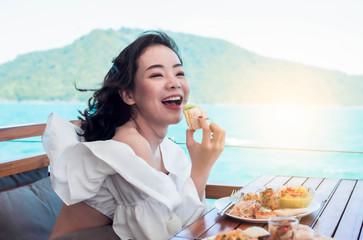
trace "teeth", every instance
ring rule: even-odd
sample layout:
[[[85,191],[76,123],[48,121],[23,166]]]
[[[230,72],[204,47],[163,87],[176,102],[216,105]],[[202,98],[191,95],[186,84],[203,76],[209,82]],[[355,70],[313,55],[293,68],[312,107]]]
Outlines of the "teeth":
[[[175,97],[171,97],[163,100],[164,101],[176,101],[181,100],[181,97],[179,96]]]

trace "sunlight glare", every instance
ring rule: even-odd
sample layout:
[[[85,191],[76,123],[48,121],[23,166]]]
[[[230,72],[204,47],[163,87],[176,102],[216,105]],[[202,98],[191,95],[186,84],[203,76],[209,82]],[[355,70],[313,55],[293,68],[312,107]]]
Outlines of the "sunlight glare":
[[[298,106],[280,105],[271,108],[269,115],[269,120],[267,120],[266,128],[265,130],[266,138],[274,141],[274,145],[281,146],[285,146],[285,147],[297,144],[300,146],[310,139],[314,131],[313,126],[314,117],[311,113],[309,114],[305,111],[304,107]]]

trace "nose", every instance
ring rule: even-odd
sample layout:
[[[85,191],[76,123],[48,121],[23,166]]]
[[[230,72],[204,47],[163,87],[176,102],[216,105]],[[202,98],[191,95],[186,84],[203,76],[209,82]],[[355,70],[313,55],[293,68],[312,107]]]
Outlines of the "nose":
[[[171,77],[169,80],[168,84],[168,88],[172,89],[181,88],[181,83],[180,85],[179,79],[175,78],[176,77]]]

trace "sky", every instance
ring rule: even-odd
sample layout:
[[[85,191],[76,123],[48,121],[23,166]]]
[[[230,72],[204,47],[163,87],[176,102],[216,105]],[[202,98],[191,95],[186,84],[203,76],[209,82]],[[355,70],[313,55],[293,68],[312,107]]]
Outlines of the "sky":
[[[217,0],[185,0],[181,1],[163,0],[34,0],[0,0],[0,64],[14,59],[17,55],[35,51],[62,47],[95,29],[118,29],[122,27],[163,30],[167,30],[223,39],[249,50],[264,56],[297,62],[356,75],[363,75],[363,0]]]

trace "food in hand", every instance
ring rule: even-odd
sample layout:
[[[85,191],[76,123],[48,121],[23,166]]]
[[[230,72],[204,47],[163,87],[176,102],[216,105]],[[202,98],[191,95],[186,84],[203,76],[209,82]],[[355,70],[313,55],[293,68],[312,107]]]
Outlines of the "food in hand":
[[[311,202],[313,198],[314,194],[314,190],[310,188],[300,187],[286,187],[281,190],[279,194],[280,200],[280,208],[306,208]]]
[[[199,117],[207,118],[207,114],[205,110],[200,107],[193,105],[185,105],[183,111],[184,114],[186,119],[187,124],[190,130],[196,130],[201,128],[201,126],[199,122]]]
[[[267,186],[264,190],[260,191],[261,206],[266,207],[272,210],[279,209],[280,207],[280,200],[278,196],[278,193],[272,188],[267,188]]]

